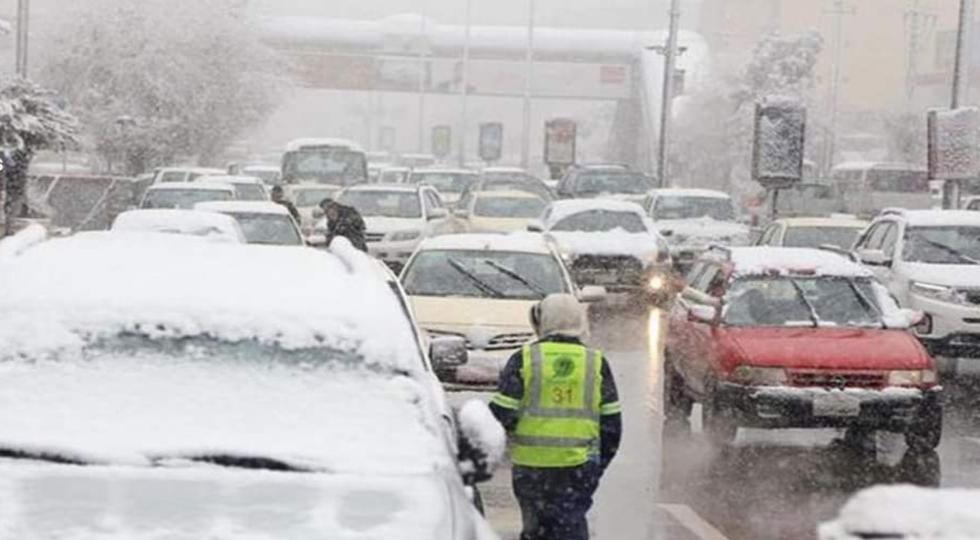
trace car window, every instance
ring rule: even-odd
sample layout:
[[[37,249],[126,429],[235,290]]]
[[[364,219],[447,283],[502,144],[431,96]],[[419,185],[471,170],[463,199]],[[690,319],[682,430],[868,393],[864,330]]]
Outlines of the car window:
[[[190,189],[163,189],[148,191],[141,206],[146,209],[163,208],[193,209],[194,205],[201,202],[233,200],[233,195],[230,191],[222,190]]]
[[[534,197],[497,197],[484,195],[476,199],[473,211],[474,216],[497,218],[538,218],[546,203],[541,199]]]
[[[887,228],[882,240],[881,248],[886,255],[893,256],[895,253],[898,235],[898,225],[893,223]]]
[[[980,199],[975,199],[968,204],[967,209],[970,210],[980,210]]]
[[[888,231],[888,227],[892,226],[891,222],[885,221],[874,225],[868,232],[862,240],[860,247],[863,249],[880,249],[885,236]]]
[[[303,245],[303,241],[292,220],[289,216],[272,214],[235,212],[230,214],[240,225],[248,243],[253,244],[286,245]]]
[[[817,248],[823,245],[830,245],[845,249],[851,248],[861,229],[853,227],[812,227],[801,226],[797,227],[789,227],[784,234],[782,245],[786,247],[802,247]]]
[[[767,228],[760,239],[758,243],[760,245],[773,245],[774,238],[779,227],[778,225],[772,225]]]
[[[578,195],[594,195],[604,193],[637,194],[644,193],[654,187],[647,177],[639,174],[619,171],[603,171],[599,172],[588,172],[579,174],[573,185],[574,193]]]
[[[411,191],[353,190],[344,192],[338,197],[339,202],[355,207],[363,217],[385,217],[415,219],[422,217],[419,193]]]
[[[434,209],[441,208],[442,206],[441,202],[434,192],[430,190],[423,190],[423,196],[426,207],[426,213],[431,214]]]
[[[566,282],[559,262],[553,255],[512,252],[496,252],[480,250],[431,250],[420,252],[412,261],[402,278],[405,289],[409,295],[430,296],[520,299],[540,299],[548,294],[567,292]]]
[[[980,227],[972,226],[927,226],[925,227],[908,227],[905,232],[902,257],[904,261],[934,264],[980,265]]]
[[[159,181],[160,183],[169,182],[180,182],[185,181],[186,173],[182,171],[168,171],[161,174]]]
[[[670,195],[658,198],[652,213],[654,219],[659,220],[709,218],[722,221],[730,221],[735,219],[735,213],[732,199],[719,197],[683,196]]]
[[[592,210],[577,213],[559,220],[549,230],[563,232],[575,231],[590,232],[605,232],[620,229],[630,233],[637,233],[646,232],[646,226],[639,214],[632,212],[624,212],[604,210]]]
[[[725,298],[723,317],[726,323],[735,326],[880,326],[880,318],[869,279],[858,280],[834,277],[749,277],[735,280]]]
[[[268,200],[267,192],[265,190],[263,186],[256,184],[234,184],[233,186],[235,190],[235,198],[239,200],[252,201],[261,201]]]
[[[695,281],[692,286],[696,289],[702,292],[710,293],[712,289],[720,285],[719,280],[723,280],[723,270],[716,265],[709,263]]]

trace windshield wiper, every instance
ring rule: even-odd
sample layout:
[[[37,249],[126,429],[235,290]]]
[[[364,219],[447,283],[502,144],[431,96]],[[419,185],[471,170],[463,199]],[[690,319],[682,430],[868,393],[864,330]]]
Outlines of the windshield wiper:
[[[449,257],[448,263],[458,272],[469,279],[476,287],[486,294],[496,298],[503,298],[505,295],[480,279],[475,275],[464,267],[458,260]]]
[[[53,452],[35,451],[21,449],[2,447],[0,450],[0,458],[17,459],[41,461],[67,465],[91,465],[92,463],[79,458]]]
[[[224,467],[274,471],[281,472],[314,472],[316,469],[298,466],[278,459],[259,456],[251,456],[223,453],[214,454],[181,455],[165,456],[155,456],[151,461],[154,466],[163,466],[167,461],[176,460],[182,460],[211,464]]]
[[[819,317],[814,306],[806,297],[804,289],[794,280],[789,280],[797,292],[799,297],[809,312],[809,315],[814,328],[819,327]]]
[[[929,245],[944,251],[960,259],[961,260],[975,265],[980,264],[980,260],[968,256],[962,253],[958,250],[948,245],[925,238],[919,238],[921,240]]]
[[[878,325],[882,328],[886,328],[881,310],[858,288],[852,280],[845,280],[856,295],[867,312],[871,315],[876,315],[878,318]]]
[[[524,285],[530,290],[542,296],[546,295],[545,291],[514,270],[507,267],[497,262],[490,259],[483,259],[482,262],[494,268],[500,272],[510,277]]]

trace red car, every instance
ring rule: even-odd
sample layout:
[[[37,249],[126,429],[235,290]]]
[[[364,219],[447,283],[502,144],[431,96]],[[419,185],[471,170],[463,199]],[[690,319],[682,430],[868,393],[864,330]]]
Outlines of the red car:
[[[686,423],[694,402],[701,402],[704,412],[704,430],[713,443],[725,444],[733,440],[739,427],[766,428],[835,427],[848,429],[848,438],[883,430],[905,433],[910,448],[932,449],[939,445],[942,431],[942,399],[934,361],[908,329],[921,315],[900,308],[868,270],[834,253],[813,249],[754,247],[712,250],[690,270],[688,286],[671,311],[664,364],[666,416],[669,422]]]

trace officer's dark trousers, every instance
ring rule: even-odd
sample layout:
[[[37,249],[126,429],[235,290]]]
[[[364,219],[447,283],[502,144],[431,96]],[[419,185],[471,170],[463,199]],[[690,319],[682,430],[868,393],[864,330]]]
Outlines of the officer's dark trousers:
[[[521,540],[587,540],[589,536],[586,515],[592,504],[601,474],[601,469],[597,464],[589,463],[582,466],[570,468],[529,468],[515,465],[513,469],[513,488],[521,509],[523,524]]]

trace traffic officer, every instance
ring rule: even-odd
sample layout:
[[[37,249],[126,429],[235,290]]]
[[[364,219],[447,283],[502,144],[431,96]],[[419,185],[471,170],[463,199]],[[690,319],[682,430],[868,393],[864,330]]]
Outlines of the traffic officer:
[[[522,540],[586,540],[589,534],[586,516],[601,477],[618,450],[622,431],[621,410],[615,383],[607,360],[600,351],[587,347],[583,342],[587,335],[588,319],[585,309],[573,295],[552,293],[531,309],[531,321],[539,340],[525,346],[511,357],[499,376],[498,391],[490,403],[491,410],[510,435],[513,489],[520,505],[523,522]]]

